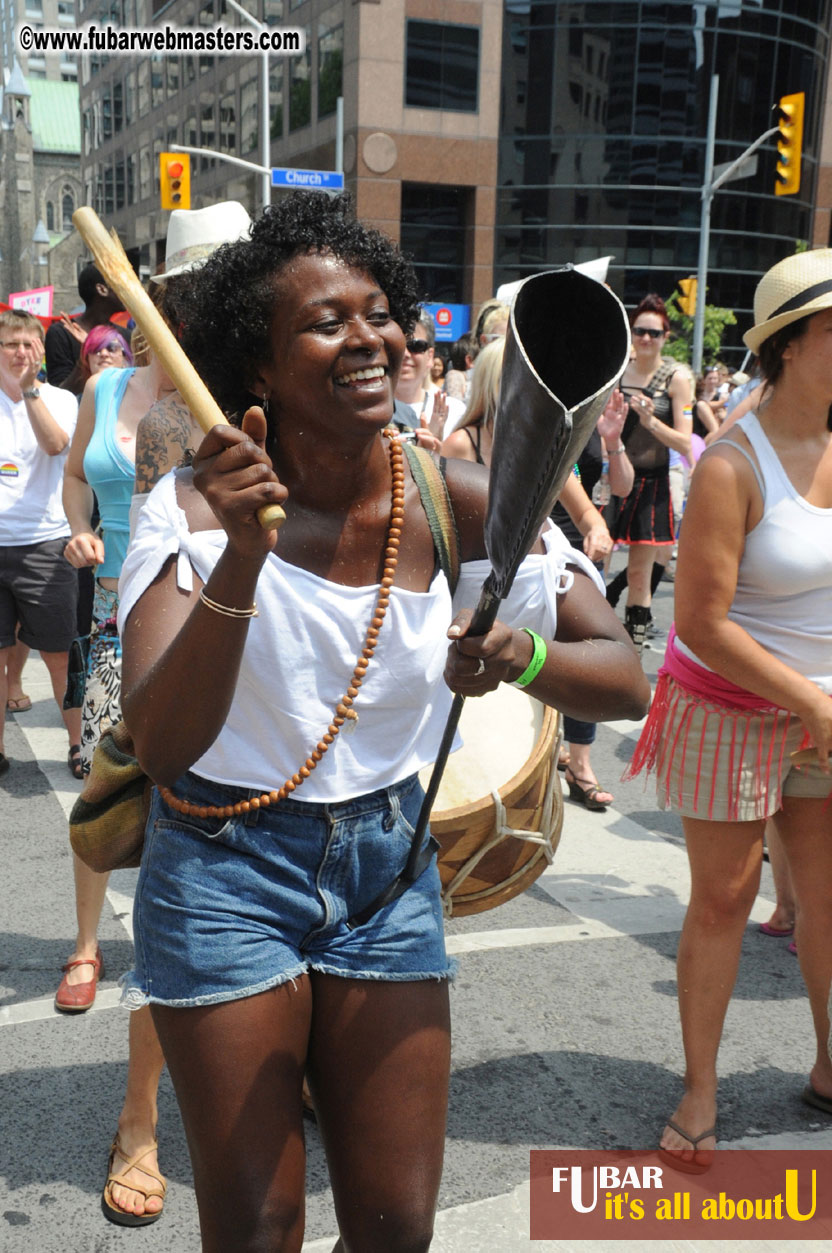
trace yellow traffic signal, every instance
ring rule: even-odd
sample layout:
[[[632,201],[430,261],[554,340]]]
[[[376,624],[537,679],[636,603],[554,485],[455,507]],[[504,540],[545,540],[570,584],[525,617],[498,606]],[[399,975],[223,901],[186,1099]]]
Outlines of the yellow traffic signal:
[[[160,156],[160,188],[162,209],[190,209],[190,157],[184,154],[162,152]]]
[[[685,314],[690,317],[694,317],[696,312],[697,294],[698,279],[692,276],[687,278],[679,280],[679,286],[683,294],[677,301],[679,309]]]
[[[775,195],[796,194],[800,189],[805,93],[799,92],[781,97],[778,104],[781,116],[778,122],[779,132],[777,147],[779,155],[776,167]]]

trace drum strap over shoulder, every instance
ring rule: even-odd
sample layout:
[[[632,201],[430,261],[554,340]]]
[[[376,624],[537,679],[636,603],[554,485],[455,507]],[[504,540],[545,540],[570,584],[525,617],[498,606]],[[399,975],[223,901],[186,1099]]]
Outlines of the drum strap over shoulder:
[[[430,453],[415,444],[405,442],[404,450],[408,460],[412,476],[418,488],[442,571],[446,576],[452,595],[456,588],[460,570],[460,543],[454,514],[444,474],[445,458],[441,458],[438,466]]]

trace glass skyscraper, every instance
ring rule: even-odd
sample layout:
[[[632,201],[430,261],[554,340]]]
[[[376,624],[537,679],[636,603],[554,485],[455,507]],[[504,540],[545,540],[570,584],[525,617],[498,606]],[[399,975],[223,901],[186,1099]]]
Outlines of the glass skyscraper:
[[[555,265],[612,254],[608,281],[630,307],[648,290],[668,297],[680,278],[696,272],[711,78],[719,75],[715,162],[726,165],[778,120],[771,107],[784,93],[806,92],[801,189],[797,196],[775,196],[774,140],[760,151],[754,175],[726,185],[713,199],[707,301],[736,310],[740,324],[726,340],[739,348],[741,331],[749,325],[754,288],[762,272],[809,239],[829,52],[832,0],[713,0],[699,3],[611,0],[571,3],[548,0],[505,0],[494,285]]]

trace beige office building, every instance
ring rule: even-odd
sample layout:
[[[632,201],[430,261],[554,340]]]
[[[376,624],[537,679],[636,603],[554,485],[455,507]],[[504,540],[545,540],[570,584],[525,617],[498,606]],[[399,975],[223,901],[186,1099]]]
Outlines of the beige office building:
[[[376,223],[418,256],[424,289],[434,299],[475,303],[491,294],[503,0],[246,0],[252,16],[270,26],[300,27],[307,38],[303,55],[269,57],[270,165],[334,170],[336,155],[336,100],[344,96],[343,165],[346,181],[362,218]],[[159,208],[158,156],[176,142],[261,163],[261,62],[258,56],[86,56],[81,65],[82,175],[87,199],[135,252],[142,269],[150,273],[162,262],[168,214]],[[118,26],[236,27],[246,23],[220,0],[123,1],[116,5],[81,1],[80,20],[104,24],[117,16]],[[240,199],[252,213],[261,206],[261,176],[212,157],[192,157],[192,208],[223,198]]]

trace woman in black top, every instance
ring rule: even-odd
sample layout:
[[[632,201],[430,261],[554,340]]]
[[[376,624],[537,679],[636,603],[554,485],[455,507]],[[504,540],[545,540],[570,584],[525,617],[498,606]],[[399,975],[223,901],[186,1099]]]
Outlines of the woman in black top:
[[[632,318],[633,356],[622,377],[621,390],[630,404],[622,438],[635,471],[634,487],[624,503],[615,527],[615,538],[629,545],[628,569],[628,598],[624,624],[637,647],[642,647],[650,614],[652,569],[660,548],[674,544],[675,536],[669,484],[669,451],[675,451],[690,459],[692,383],[687,368],[672,360],[663,360],[662,351],[670,329],[663,300],[653,293],[642,300]]]

